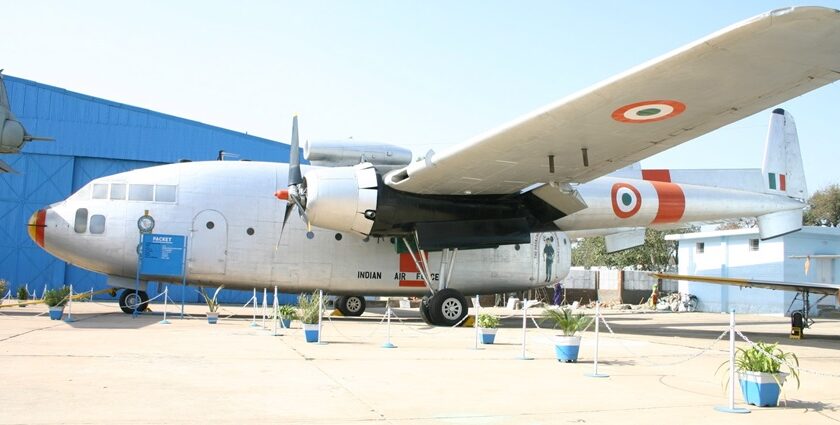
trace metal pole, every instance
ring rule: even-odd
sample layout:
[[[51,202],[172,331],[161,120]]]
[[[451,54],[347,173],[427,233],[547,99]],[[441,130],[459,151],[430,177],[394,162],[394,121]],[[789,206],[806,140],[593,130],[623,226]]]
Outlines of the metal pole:
[[[733,309],[730,314],[730,321],[729,332],[730,336],[729,353],[729,380],[730,385],[728,397],[728,406],[716,406],[715,410],[728,413],[750,413],[750,409],[735,407],[735,337],[735,310]]]
[[[267,288],[264,288],[263,294],[262,305],[262,327],[265,328],[266,315],[267,305]]]
[[[318,344],[323,344],[321,336],[322,332],[322,325],[323,307],[324,303],[323,296],[323,290],[319,290],[319,308],[318,331]]]
[[[273,307],[273,311],[272,315],[273,319],[273,335],[276,336],[278,335],[277,331],[278,325],[278,318],[277,314],[278,308],[278,301],[277,292],[278,290],[276,285],[274,288]]]
[[[72,311],[73,291],[73,287],[71,283],[70,288],[70,290],[68,302],[68,312],[67,317],[64,322],[73,322],[76,320],[72,318]]]
[[[162,324],[170,324],[170,323],[167,319],[168,294],[168,286],[169,285],[165,286],[164,295],[164,303],[163,320],[158,323]]]
[[[253,303],[252,314],[252,320],[251,327],[256,327],[258,326],[256,322],[257,308],[257,297],[256,288],[254,288],[253,291],[253,295],[251,301]]]
[[[391,341],[391,334],[390,330],[391,319],[391,315],[390,298],[388,298],[386,302],[386,309],[387,331],[387,339],[386,343],[381,346],[384,348],[397,348]]]
[[[523,302],[522,338],[522,349],[520,359],[523,360],[532,360],[532,358],[527,357],[526,352],[526,340],[527,318],[527,309],[528,303],[526,298]]]
[[[480,330],[478,321],[479,315],[479,307],[480,309],[479,301],[479,297],[477,294],[474,299],[475,319],[474,326],[475,330],[475,334],[474,349],[478,350],[479,348]]]
[[[599,374],[598,369],[599,347],[599,324],[601,319],[600,310],[600,301],[596,301],[595,322],[595,341],[594,364],[594,370],[592,374],[586,374],[591,377],[604,378],[609,376],[605,374]]]

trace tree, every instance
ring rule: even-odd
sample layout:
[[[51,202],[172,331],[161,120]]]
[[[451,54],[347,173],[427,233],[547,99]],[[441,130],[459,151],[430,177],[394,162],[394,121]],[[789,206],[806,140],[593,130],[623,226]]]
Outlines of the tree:
[[[809,198],[807,207],[804,214],[804,225],[837,227],[840,226],[840,185],[836,184],[832,184],[816,192]]]
[[[615,268],[630,268],[641,270],[663,272],[676,264],[677,241],[665,241],[665,234],[685,233],[697,230],[693,227],[680,229],[662,231],[651,229],[646,229],[645,238],[645,243],[641,246],[610,254],[606,250],[604,237],[590,237],[577,242],[572,251],[572,265],[585,267],[604,266]]]

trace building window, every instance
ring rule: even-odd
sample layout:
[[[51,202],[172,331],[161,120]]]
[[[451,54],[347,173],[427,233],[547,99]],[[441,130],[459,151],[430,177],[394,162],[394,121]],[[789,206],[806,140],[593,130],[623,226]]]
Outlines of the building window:
[[[88,210],[85,208],[78,208],[75,215],[74,230],[77,233],[85,233],[87,229],[88,214]]]
[[[131,184],[129,187],[128,199],[131,201],[152,201],[153,197],[154,185],[138,184]]]
[[[696,248],[695,250],[697,254],[701,254],[705,252],[704,251],[705,246],[704,242],[700,242],[696,243]]]
[[[155,202],[175,202],[176,198],[176,186],[172,185],[155,185]]]
[[[89,224],[91,234],[100,234],[104,233],[106,220],[105,216],[101,215],[92,215],[90,218],[90,226]]]
[[[752,251],[758,251],[760,242],[759,239],[750,239],[749,242],[749,250]]]
[[[111,200],[126,200],[126,184],[111,184],[110,197]]]
[[[107,199],[108,195],[108,184],[93,184],[92,199]]]

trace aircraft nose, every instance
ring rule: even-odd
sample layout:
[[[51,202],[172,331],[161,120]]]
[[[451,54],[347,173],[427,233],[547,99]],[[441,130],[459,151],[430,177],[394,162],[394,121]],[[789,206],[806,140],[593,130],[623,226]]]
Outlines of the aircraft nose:
[[[45,241],[44,235],[46,226],[46,209],[41,209],[33,213],[28,222],[28,232],[31,239],[39,246],[43,248]]]

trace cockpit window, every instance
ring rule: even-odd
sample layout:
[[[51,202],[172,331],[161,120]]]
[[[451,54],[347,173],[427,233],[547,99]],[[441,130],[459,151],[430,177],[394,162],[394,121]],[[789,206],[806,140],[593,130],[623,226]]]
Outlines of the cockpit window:
[[[175,202],[176,192],[176,186],[172,185],[155,185],[155,202]]]
[[[78,208],[75,215],[74,230],[77,233],[83,233],[87,230],[88,212],[87,208]]]
[[[108,184],[93,184],[92,199],[107,199],[108,195]]]
[[[104,233],[106,220],[105,216],[99,214],[90,216],[90,234],[100,234]]]
[[[112,200],[126,200],[126,184],[111,183],[110,198]]]
[[[129,187],[128,199],[131,201],[153,201],[154,186],[145,184],[130,184]]]

